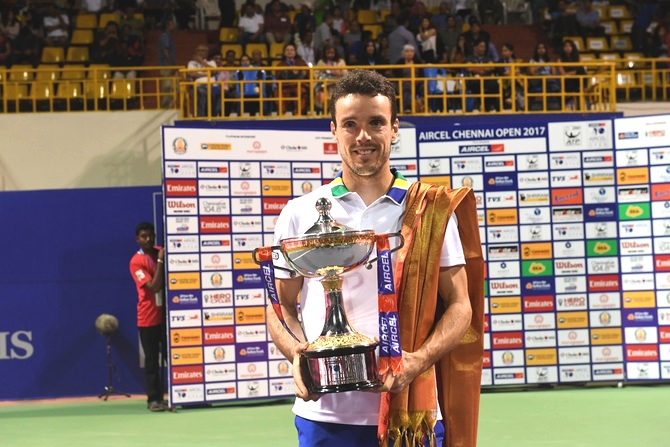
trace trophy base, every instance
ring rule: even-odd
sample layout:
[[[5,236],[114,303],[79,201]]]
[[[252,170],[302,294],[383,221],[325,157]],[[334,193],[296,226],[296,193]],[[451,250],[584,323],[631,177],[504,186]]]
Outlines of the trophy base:
[[[315,394],[321,394],[363,390],[371,389],[382,385],[378,372],[376,356],[377,343],[372,344],[319,350],[309,350],[303,351],[303,377],[310,393]]]

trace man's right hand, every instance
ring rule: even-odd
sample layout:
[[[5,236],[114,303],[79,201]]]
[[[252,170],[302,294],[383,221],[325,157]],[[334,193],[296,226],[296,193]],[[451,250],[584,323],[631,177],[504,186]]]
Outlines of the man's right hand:
[[[309,346],[308,342],[296,345],[293,351],[293,374],[295,391],[296,397],[303,399],[305,401],[316,401],[322,396],[318,394],[310,394],[306,386],[302,377],[301,358],[303,350],[304,352]]]

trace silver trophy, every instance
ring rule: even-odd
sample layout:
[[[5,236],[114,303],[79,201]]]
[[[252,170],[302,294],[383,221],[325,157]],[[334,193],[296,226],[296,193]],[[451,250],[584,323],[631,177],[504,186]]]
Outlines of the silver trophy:
[[[319,278],[324,288],[326,305],[326,317],[321,334],[316,340],[311,341],[301,360],[304,379],[310,393],[328,393],[370,389],[381,385],[377,363],[376,349],[378,345],[376,341],[355,331],[349,323],[344,310],[342,290],[343,275],[356,269],[365,264],[370,268],[375,259],[368,261],[375,246],[376,236],[373,230],[352,230],[333,220],[329,213],[332,204],[327,198],[321,198],[315,203],[320,216],[316,223],[302,236],[280,240],[280,246],[271,247],[280,251],[293,271],[307,278]],[[388,237],[400,237],[400,244],[391,251],[401,249],[403,240],[401,233],[392,233]]]

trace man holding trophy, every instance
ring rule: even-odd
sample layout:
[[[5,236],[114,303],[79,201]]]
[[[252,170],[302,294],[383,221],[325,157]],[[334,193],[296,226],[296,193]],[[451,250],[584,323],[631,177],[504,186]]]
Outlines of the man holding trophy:
[[[483,263],[474,196],[469,187],[453,190],[417,182],[410,184],[400,173],[390,169],[390,149],[399,132],[395,91],[389,80],[373,71],[355,70],[348,72],[331,91],[331,131],[337,143],[342,161],[342,171],[332,182],[287,203],[275,226],[275,247],[265,253],[264,276],[269,277],[268,290],[272,303],[268,308],[268,328],[277,347],[293,364],[296,400],[293,408],[300,447],[331,446],[475,446],[483,349]],[[392,250],[387,239],[397,236],[399,241]]]

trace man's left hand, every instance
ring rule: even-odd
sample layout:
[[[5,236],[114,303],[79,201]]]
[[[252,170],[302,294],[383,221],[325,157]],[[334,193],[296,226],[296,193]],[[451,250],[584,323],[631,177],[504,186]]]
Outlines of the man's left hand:
[[[376,389],[377,392],[384,392],[389,391],[396,394],[401,392],[420,374],[425,370],[423,363],[417,354],[404,351],[402,351],[402,358],[404,371],[396,376],[391,371],[387,372],[383,379],[383,383],[382,387]]]

